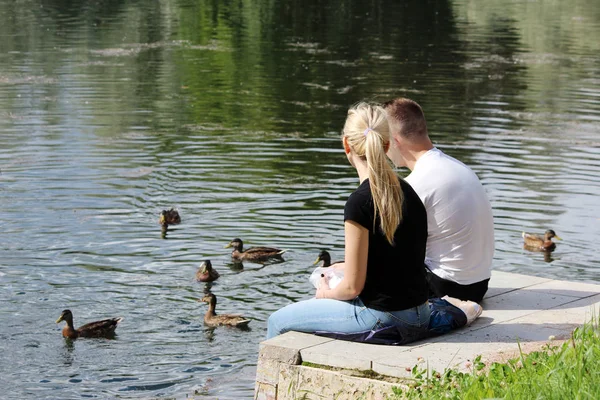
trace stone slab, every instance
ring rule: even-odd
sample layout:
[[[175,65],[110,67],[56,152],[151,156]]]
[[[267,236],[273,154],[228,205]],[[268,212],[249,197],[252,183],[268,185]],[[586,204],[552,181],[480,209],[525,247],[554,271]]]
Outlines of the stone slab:
[[[485,299],[482,301],[483,313],[471,326],[457,330],[448,335],[444,335],[425,340],[426,343],[446,342],[450,340],[462,340],[462,335],[485,328],[488,326],[514,320],[518,318],[535,315],[547,310],[565,306],[578,299],[577,298],[550,293],[538,292],[530,289],[536,286],[531,286],[526,288]]]
[[[558,306],[541,313],[535,313],[522,320],[525,322],[541,324],[541,323],[552,324],[567,323],[579,325],[583,325],[585,322],[589,322],[594,316],[598,317],[600,314],[600,294],[580,299],[573,299],[573,301]]]
[[[301,350],[307,348],[324,343],[332,341],[332,339],[299,332],[288,332],[287,334],[278,336],[269,340],[262,342],[259,347],[259,353],[256,374],[256,382],[272,385],[277,385],[279,378],[281,365],[294,365],[302,363]]]
[[[446,368],[452,368],[473,360],[474,356],[489,350],[489,343],[469,343],[457,342],[455,343],[438,343],[434,345],[421,347],[420,349],[403,354],[403,358],[391,357],[384,357],[373,361],[373,370],[378,373],[396,377],[410,377],[412,368],[416,365],[432,370],[442,371]]]
[[[281,365],[280,370],[280,380],[277,387],[277,400],[294,400],[297,398],[301,397],[297,395],[298,383],[299,368],[297,366],[289,365]]]
[[[299,356],[301,350],[325,343],[334,341],[334,339],[327,338],[299,332],[290,332],[262,342],[259,346],[259,363],[262,358],[271,359],[290,364],[296,364],[299,362],[295,359]]]
[[[401,360],[414,358],[416,363],[416,356],[401,354],[404,353],[417,354],[419,349],[432,343],[432,338],[402,346],[398,346],[376,345],[350,342],[337,340],[312,347],[301,352],[303,361],[340,368],[364,370],[373,369],[373,360],[384,358],[388,358],[397,360]],[[436,340],[442,342],[441,337],[437,337]]]
[[[339,372],[300,366],[289,366],[288,369],[293,370],[288,375],[294,382],[288,381],[278,386],[277,396],[277,400],[285,400],[308,399],[320,400],[325,399],[348,400],[362,399],[377,400],[384,400],[389,398],[393,392],[392,387],[400,385],[362,377],[350,376]]]
[[[386,356],[372,359],[372,367],[375,372],[396,377],[408,377],[413,366],[423,363],[431,369],[441,371],[449,367],[462,369],[478,355],[486,355],[519,351],[519,343],[549,341],[552,337],[559,338],[568,337],[574,329],[591,320],[600,310],[600,294],[582,299],[577,299],[561,305],[561,307],[527,314],[517,318],[498,323],[488,325],[478,330],[461,329],[452,334],[437,338],[438,342],[429,342],[422,346],[400,353],[391,351]]]
[[[544,283],[537,284],[527,288],[528,291],[540,292],[564,296],[570,296],[578,298],[583,298],[600,294],[600,285],[581,282],[569,282],[552,280]]]
[[[303,350],[301,354],[303,361],[330,366],[353,369],[366,370],[371,369],[372,354],[381,352],[381,346],[376,346],[360,343],[337,340],[325,343]]]
[[[551,281],[551,279],[500,271],[492,271],[492,277],[489,283],[489,287],[484,299],[490,298],[502,294],[507,293],[530,286]]]
[[[560,281],[504,272],[494,271],[488,293],[482,304],[484,312],[471,326],[405,346],[372,345],[342,341],[295,332],[290,332],[261,343],[258,368],[277,370],[278,377],[263,373],[261,382],[257,371],[257,392],[260,384],[270,383],[263,389],[271,396],[275,387],[277,391],[277,399],[284,399],[284,391],[295,394],[293,398],[315,398],[312,393],[318,393],[324,383],[335,373],[324,369],[314,369],[295,364],[304,361],[339,368],[365,370],[371,369],[381,374],[396,377],[409,377],[415,365],[439,371],[449,368],[457,368],[462,371],[468,371],[475,357],[481,355],[484,361],[500,354],[517,354],[520,344],[548,342],[551,337],[568,337],[573,329],[600,315],[600,285],[589,283]],[[342,385],[353,387],[357,378],[346,377],[351,380]],[[339,394],[343,398],[353,398],[332,389],[331,395]],[[364,386],[357,390],[367,390]],[[338,377],[336,382],[344,380]]]
[[[484,312],[481,317],[469,327],[455,331],[450,334],[428,339],[406,346],[379,346],[333,340],[328,340],[301,350],[302,360],[317,364],[356,369],[371,369],[375,360],[393,359],[397,360],[397,368],[403,370],[414,365],[427,351],[412,351],[438,342],[438,348],[430,348],[430,352],[442,352],[445,345],[454,342],[473,344],[480,342],[487,344],[482,350],[488,351],[493,350],[493,344],[507,342],[515,345],[517,340],[546,340],[553,335],[559,335],[576,327],[585,321],[585,312],[575,321],[568,321],[569,315],[556,313],[562,305],[571,317],[575,315],[574,308],[600,301],[600,298],[574,304],[576,299],[571,292],[569,296],[554,293],[554,289],[562,287],[560,282],[544,279],[527,279],[520,275],[515,276],[503,274],[511,281],[523,284],[523,288],[506,292],[483,301]],[[585,284],[579,292],[581,296],[593,292],[594,287],[600,286]],[[386,361],[390,368],[394,366],[394,362]],[[404,358],[399,353],[412,353]],[[497,328],[485,329],[494,325],[501,325]],[[548,312],[554,308],[555,312]]]
[[[483,300],[481,304],[483,308],[485,316],[489,318],[493,318],[496,323],[553,308],[572,302],[574,298],[570,296],[563,296],[555,294],[540,292],[526,289],[522,289]]]
[[[280,378],[280,365],[287,365],[287,363],[283,363],[278,360],[266,358],[267,357],[260,358],[259,355],[259,360],[257,364],[256,375],[256,382],[276,386]]]
[[[280,335],[260,343],[260,348],[270,346],[289,349],[300,350],[327,342],[334,341],[335,339],[299,332],[292,331],[287,333],[284,335]]]
[[[261,382],[257,382],[255,389],[254,400],[277,400],[276,390],[276,386],[268,384]]]

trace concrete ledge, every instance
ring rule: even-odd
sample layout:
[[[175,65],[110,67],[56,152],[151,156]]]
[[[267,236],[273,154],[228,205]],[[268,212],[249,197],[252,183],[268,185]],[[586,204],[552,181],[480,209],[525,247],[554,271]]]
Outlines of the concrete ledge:
[[[379,380],[346,375],[340,372],[301,366],[288,366],[283,369],[282,377],[277,392],[277,400],[314,399],[327,399],[354,400],[360,398],[378,400],[384,400],[393,394],[393,387],[400,385]]]
[[[390,389],[395,385],[378,380],[383,386],[370,386],[358,378],[323,369],[314,369],[299,364],[306,362],[332,367],[373,371],[390,377],[405,378],[410,376],[412,368],[417,365],[441,372],[448,367],[466,371],[475,357],[481,355],[483,361],[496,359],[499,354],[513,354],[518,351],[520,345],[548,342],[552,338],[568,337],[575,328],[584,324],[600,313],[600,284],[560,281],[504,272],[494,271],[488,293],[482,303],[484,310],[483,315],[470,326],[444,335],[403,346],[374,345],[342,341],[296,332],[289,332],[260,344],[255,399],[319,398],[383,398],[386,388]],[[328,388],[327,394],[322,397],[324,386]]]
[[[277,399],[277,393],[278,383],[286,371],[281,369],[291,365],[297,365],[302,363],[301,351],[310,347],[320,345],[334,340],[298,332],[288,332],[287,334],[276,337],[260,344],[257,368],[255,394],[255,398],[260,399]]]

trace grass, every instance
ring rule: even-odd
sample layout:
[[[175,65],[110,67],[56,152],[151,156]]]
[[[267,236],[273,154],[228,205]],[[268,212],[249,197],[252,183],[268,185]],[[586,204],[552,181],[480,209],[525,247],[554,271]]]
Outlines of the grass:
[[[504,363],[493,363],[488,366],[481,362],[480,357],[473,361],[473,373],[463,373],[449,369],[443,372],[429,371],[425,369],[413,368],[409,389],[394,388],[394,399],[455,399],[459,400],[482,399],[600,399],[600,328],[597,317],[591,322],[575,330],[570,339],[559,346],[546,345],[542,350],[519,356]]]

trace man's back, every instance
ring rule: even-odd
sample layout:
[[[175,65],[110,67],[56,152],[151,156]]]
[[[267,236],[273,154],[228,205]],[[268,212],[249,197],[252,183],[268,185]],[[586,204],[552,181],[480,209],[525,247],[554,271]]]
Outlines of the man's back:
[[[438,149],[433,148],[419,158],[414,167],[412,172],[406,179],[424,203],[428,217],[428,233],[426,263],[431,271],[443,279],[454,281],[462,285],[468,285],[490,278],[494,246],[493,219],[490,203],[484,189],[475,173],[461,162],[445,154]]]

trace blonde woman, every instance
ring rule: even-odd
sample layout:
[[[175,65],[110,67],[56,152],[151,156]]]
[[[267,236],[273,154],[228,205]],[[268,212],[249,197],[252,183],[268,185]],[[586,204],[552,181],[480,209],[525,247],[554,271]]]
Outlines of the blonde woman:
[[[291,304],[273,313],[268,320],[268,338],[291,330],[311,333],[336,334],[341,338],[351,339],[357,334],[395,328],[413,340],[426,335],[430,317],[427,286],[423,264],[427,238],[427,218],[425,208],[414,190],[393,172],[386,155],[390,142],[390,133],[385,110],[379,106],[361,103],[349,109],[342,135],[343,147],[350,163],[356,170],[361,184],[349,197],[344,209],[345,243],[345,262],[339,266],[344,269],[344,278],[335,288],[329,288],[325,279],[321,281],[316,298]]]

